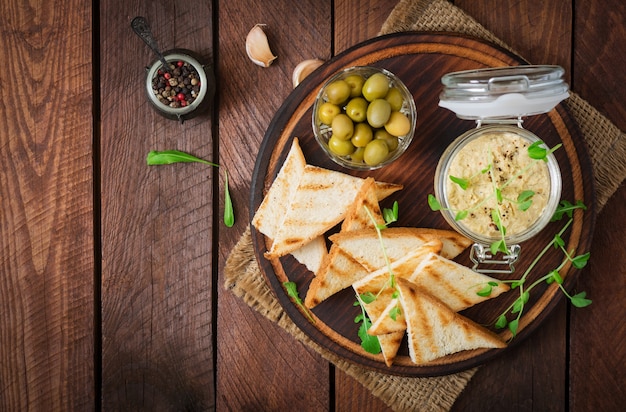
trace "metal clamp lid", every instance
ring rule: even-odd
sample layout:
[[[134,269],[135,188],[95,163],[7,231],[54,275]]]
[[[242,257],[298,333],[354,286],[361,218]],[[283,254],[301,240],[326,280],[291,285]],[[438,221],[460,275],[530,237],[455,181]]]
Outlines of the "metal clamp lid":
[[[561,66],[539,65],[520,66],[479,69],[449,73],[443,76],[441,80],[444,88],[440,96],[439,106],[446,108],[456,113],[458,117],[468,119],[492,119],[515,118],[548,112],[563,100],[569,97],[569,86],[563,79],[564,70]]]

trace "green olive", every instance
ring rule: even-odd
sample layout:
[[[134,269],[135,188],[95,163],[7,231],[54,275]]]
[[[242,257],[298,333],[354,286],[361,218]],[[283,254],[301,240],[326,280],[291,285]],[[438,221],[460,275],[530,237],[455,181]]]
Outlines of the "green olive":
[[[351,90],[350,97],[356,97],[361,96],[363,85],[365,81],[362,75],[356,74],[352,74],[344,78],[344,81],[349,85]]]
[[[367,120],[370,125],[375,128],[383,127],[388,121],[391,113],[391,108],[390,103],[383,99],[374,99],[369,105],[367,109]]]
[[[331,125],[332,121],[335,116],[341,112],[341,108],[337,105],[329,102],[324,102],[319,106],[318,111],[318,117],[320,122],[327,125]]]
[[[352,143],[355,147],[365,147],[373,138],[373,131],[369,124],[365,123],[357,123],[355,126],[353,135],[351,139]]]
[[[363,161],[363,157],[365,149],[364,147],[357,147],[355,151],[350,155],[351,160],[354,162],[358,163],[362,163]]]
[[[395,136],[403,136],[409,133],[411,126],[410,120],[407,116],[400,112],[394,111],[393,113],[392,111],[388,120],[384,125],[385,129],[391,134]]]
[[[328,142],[328,146],[331,152],[337,155],[342,156],[346,156],[351,154],[354,152],[355,148],[352,143],[348,140],[344,140],[340,139],[333,135]]]
[[[370,166],[374,166],[378,165],[388,158],[389,153],[389,149],[387,145],[384,140],[378,139],[374,139],[366,146],[363,154],[364,162]]]
[[[387,131],[384,129],[377,129],[374,134],[374,138],[377,139],[382,140],[386,142],[390,152],[396,150],[399,144],[399,140],[396,136],[392,135]]]
[[[346,106],[345,111],[348,116],[355,122],[362,122],[366,120],[367,113],[368,103],[363,97],[355,97],[350,100]]]
[[[389,102],[391,106],[392,111],[399,111],[402,107],[404,100],[402,93],[397,87],[392,87],[388,92],[385,99]]]
[[[352,137],[354,130],[354,124],[350,118],[346,114],[340,113],[333,118],[331,125],[332,135],[342,140],[348,140]]]
[[[340,105],[346,101],[347,101],[350,96],[351,89],[347,82],[343,80],[335,80],[326,86],[325,91],[328,101],[334,104]]]
[[[384,98],[387,94],[390,86],[388,77],[382,73],[375,73],[366,80],[363,86],[362,90],[362,94],[365,99],[371,102],[375,99],[380,99]]]

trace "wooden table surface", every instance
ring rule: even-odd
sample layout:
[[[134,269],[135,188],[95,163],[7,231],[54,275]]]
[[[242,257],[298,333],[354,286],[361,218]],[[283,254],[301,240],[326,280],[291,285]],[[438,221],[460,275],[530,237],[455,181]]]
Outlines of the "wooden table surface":
[[[73,0],[33,1],[6,0],[0,5],[2,46],[0,157],[0,410],[218,410],[378,411],[390,409],[356,382],[223,288],[223,270],[226,258],[246,227],[253,167],[266,127],[292,89],[291,71],[302,60],[317,57],[326,60],[356,43],[374,37],[397,2],[365,0],[182,1],[110,0],[88,3]],[[458,399],[453,410],[614,411],[626,404],[626,325],[626,254],[623,241],[626,224],[626,189],[623,184],[598,217],[589,264],[581,273],[578,286],[595,301],[587,309],[573,309],[564,301],[532,336],[506,354],[483,366]],[[622,0],[554,1],[461,0],[453,2],[534,63],[563,65],[572,88],[625,131],[626,6]],[[214,104],[208,114],[180,123],[157,116],[142,92],[144,69],[155,57],[130,30],[129,21],[138,14],[147,17],[162,49],[181,47],[195,50],[214,64],[218,83]],[[147,167],[144,159],[150,150],[180,149],[226,166],[237,219],[230,229],[221,222],[223,175],[219,170],[199,164]],[[266,23],[272,49],[279,57],[269,69],[253,65],[245,54],[245,35],[255,23]]]

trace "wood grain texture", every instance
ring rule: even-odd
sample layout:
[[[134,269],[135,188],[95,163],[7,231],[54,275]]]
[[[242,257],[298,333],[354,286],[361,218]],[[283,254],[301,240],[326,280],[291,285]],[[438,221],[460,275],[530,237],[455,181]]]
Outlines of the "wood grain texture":
[[[219,111],[219,162],[230,171],[230,189],[238,221],[232,229],[219,228],[219,274],[228,255],[248,224],[250,185],[253,168],[261,141],[272,117],[292,90],[292,71],[300,61],[313,58],[329,59],[331,51],[330,47],[332,26],[330,3],[311,0],[296,2],[283,0],[268,2],[251,2],[245,6],[237,2],[222,2],[219,9],[219,64],[217,68]],[[329,365],[320,356],[297,341],[273,322],[267,320],[221,286],[223,282],[220,277],[218,289],[217,346],[217,410],[249,411],[264,410],[276,411],[289,410],[326,410],[332,401],[329,397]],[[266,24],[265,29],[272,51],[278,57],[269,68],[262,68],[253,64],[246,55],[245,40],[248,31],[257,23]],[[287,9],[289,18],[284,20]]]
[[[114,410],[203,410],[214,406],[213,333],[212,224],[218,195],[213,195],[215,172],[211,167],[194,163],[147,167],[145,157],[150,150],[179,149],[209,160],[213,158],[212,120],[208,114],[180,123],[160,116],[149,106],[144,94],[145,68],[156,57],[130,29],[130,20],[138,14],[146,17],[161,49],[188,48],[212,62],[212,11],[210,3],[193,1],[181,3],[135,1],[126,1],[121,14],[118,2],[101,1],[101,76],[102,114],[101,144],[102,210],[102,408]]]
[[[0,104],[0,212],[0,410],[84,410],[93,407],[95,400],[93,319],[94,289],[92,159],[91,9],[82,7],[82,2],[67,0],[55,3],[35,1],[25,5],[20,2],[2,2],[0,28],[4,44],[0,52],[3,68],[0,84],[3,98]]]

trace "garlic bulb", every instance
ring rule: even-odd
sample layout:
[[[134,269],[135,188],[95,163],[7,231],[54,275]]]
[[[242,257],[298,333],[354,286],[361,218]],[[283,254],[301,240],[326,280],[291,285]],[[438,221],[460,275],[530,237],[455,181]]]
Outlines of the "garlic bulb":
[[[269,67],[276,58],[271,51],[267,37],[263,30],[264,24],[256,24],[249,32],[246,39],[246,51],[250,59],[256,64],[263,67]]]
[[[325,62],[320,59],[309,59],[301,62],[295,67],[293,73],[292,77],[293,87],[297,87],[303,79],[320,66]]]

